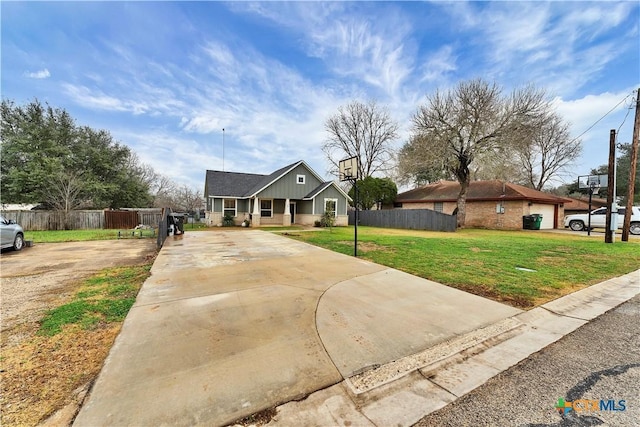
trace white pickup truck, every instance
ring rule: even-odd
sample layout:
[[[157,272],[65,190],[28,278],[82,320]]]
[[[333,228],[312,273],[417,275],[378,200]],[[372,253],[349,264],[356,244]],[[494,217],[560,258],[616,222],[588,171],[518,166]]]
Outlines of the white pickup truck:
[[[579,231],[586,230],[589,223],[588,214],[572,214],[564,217],[564,227],[569,228],[574,231]],[[606,215],[607,207],[602,207],[591,212],[591,228],[605,228],[606,224]],[[636,235],[640,235],[640,207],[634,206],[632,209],[632,213],[629,233]],[[626,209],[624,208],[618,208],[618,213],[617,224],[618,228],[622,228],[623,224],[624,216]]]

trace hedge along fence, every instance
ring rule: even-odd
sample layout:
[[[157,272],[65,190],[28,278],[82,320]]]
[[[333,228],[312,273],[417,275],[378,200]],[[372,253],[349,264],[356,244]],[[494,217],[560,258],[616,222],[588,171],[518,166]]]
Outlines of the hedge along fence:
[[[120,211],[98,210],[76,210],[65,213],[64,211],[52,211],[36,210],[34,211],[1,211],[2,215],[7,219],[13,219],[27,231],[78,229],[132,228],[139,224],[142,224],[156,228],[161,217],[161,210],[147,211],[138,211],[134,210]],[[116,215],[112,215],[107,222],[110,213],[120,213],[125,212],[125,216],[130,219],[124,222],[113,220]],[[129,215],[137,216],[137,221],[132,220],[136,218],[130,218]]]
[[[455,231],[457,226],[457,221],[456,216],[442,213],[427,209],[395,209],[391,210],[370,210],[358,212],[359,221],[358,225],[388,228],[410,229],[438,231]],[[355,211],[349,211],[349,225],[355,224]]]

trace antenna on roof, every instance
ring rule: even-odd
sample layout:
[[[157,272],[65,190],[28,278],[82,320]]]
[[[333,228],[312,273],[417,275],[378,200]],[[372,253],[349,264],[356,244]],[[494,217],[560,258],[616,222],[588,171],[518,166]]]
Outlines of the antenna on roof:
[[[225,171],[224,162],[224,152],[225,134],[225,130],[226,129],[222,128],[222,169],[223,173]]]

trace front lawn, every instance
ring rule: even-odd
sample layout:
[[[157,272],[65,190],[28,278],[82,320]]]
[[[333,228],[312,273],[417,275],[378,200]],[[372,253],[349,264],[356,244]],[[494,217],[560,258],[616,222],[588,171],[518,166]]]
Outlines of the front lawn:
[[[118,239],[118,230],[108,229],[90,229],[88,230],[61,230],[39,231],[25,231],[25,239],[34,241],[36,243],[53,243],[77,241],[108,240]]]
[[[504,231],[465,229],[450,233],[375,228],[360,226],[358,230],[358,253],[359,257],[453,287],[521,307],[538,305],[581,288],[640,269],[640,241],[620,242],[605,244],[602,239],[534,231]],[[292,231],[286,234],[293,238],[353,256],[354,227],[337,227],[319,232],[299,233]]]
[[[135,301],[138,291],[150,273],[152,262],[143,265],[108,268],[84,280],[75,287],[75,296],[65,303],[51,308],[37,324],[23,323],[14,328],[2,332],[3,408],[0,420],[1,425],[38,425],[58,409],[72,402],[75,397],[75,390],[92,382],[96,378],[129,310]]]

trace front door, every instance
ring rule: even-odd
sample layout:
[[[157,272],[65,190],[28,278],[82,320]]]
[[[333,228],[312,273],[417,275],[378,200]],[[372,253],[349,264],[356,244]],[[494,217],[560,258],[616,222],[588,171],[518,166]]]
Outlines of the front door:
[[[295,224],[296,203],[297,202],[290,202],[289,207],[291,218],[291,224]]]

